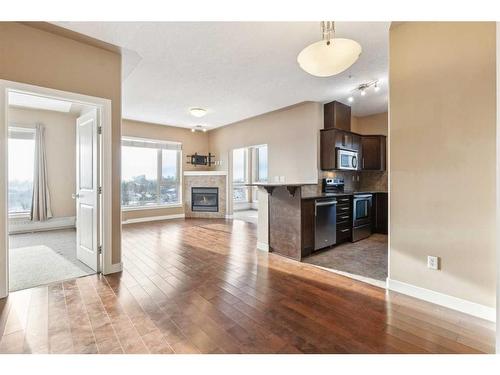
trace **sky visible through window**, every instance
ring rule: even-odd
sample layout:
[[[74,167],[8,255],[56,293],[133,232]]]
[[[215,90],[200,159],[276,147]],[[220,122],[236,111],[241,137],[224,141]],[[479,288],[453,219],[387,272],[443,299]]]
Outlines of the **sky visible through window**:
[[[33,183],[34,163],[35,141],[32,139],[21,139],[9,138],[8,151],[8,178],[9,190],[8,194],[9,198],[9,213],[29,212],[31,208],[32,189]]]
[[[261,146],[257,148],[258,154],[258,181],[263,182],[267,181],[268,177],[268,151],[267,146]]]
[[[246,149],[242,148],[241,149],[237,149],[233,150],[233,181],[236,182],[244,182],[245,180],[245,150]]]

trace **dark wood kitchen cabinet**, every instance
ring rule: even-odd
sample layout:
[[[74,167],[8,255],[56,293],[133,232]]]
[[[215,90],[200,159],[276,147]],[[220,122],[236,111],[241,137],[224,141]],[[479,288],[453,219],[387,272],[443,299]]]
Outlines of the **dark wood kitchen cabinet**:
[[[360,135],[353,133],[336,129],[322,129],[320,132],[320,164],[322,170],[332,170],[336,169],[336,149],[338,148],[357,151],[361,153],[362,138]]]
[[[373,201],[372,208],[373,206],[372,215],[372,222],[373,232],[376,233],[388,234],[388,193],[375,193],[373,196]]]
[[[347,105],[341,103],[337,101],[333,101],[324,105],[324,129],[337,129],[347,131],[351,131],[351,107]]]
[[[368,136],[361,136],[361,148],[362,152],[361,163],[361,170],[384,171],[386,168],[386,137],[382,135],[370,135]]]

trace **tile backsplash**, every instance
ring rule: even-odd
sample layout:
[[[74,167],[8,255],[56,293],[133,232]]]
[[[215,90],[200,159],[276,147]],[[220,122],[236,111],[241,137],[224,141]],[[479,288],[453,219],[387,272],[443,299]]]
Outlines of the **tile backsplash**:
[[[321,190],[321,180],[324,178],[343,178],[345,183],[345,191],[360,191],[364,190],[383,191],[388,191],[388,176],[387,171],[365,171],[361,172],[349,171],[319,171],[319,179],[320,177],[319,186],[315,188]],[[310,188],[314,189],[314,186]]]
[[[363,171],[361,179],[360,190],[388,191],[388,175],[387,171]]]

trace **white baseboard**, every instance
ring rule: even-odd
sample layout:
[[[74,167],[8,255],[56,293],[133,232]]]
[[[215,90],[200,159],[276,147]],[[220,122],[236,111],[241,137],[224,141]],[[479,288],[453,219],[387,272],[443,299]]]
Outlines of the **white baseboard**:
[[[121,272],[123,269],[123,263],[121,262],[119,263],[112,264],[108,267],[105,267],[105,269],[103,269],[103,274],[106,275]]]
[[[269,252],[269,245],[266,243],[261,242],[257,242],[257,249],[260,249],[258,250]]]
[[[17,218],[9,219],[9,234],[15,234],[36,232],[71,228],[75,228],[76,217],[57,217],[44,221],[32,221],[27,218]]]
[[[455,310],[477,317],[494,322],[496,321],[496,309],[476,303],[448,295],[438,292],[388,278],[387,281],[387,289],[411,296],[429,302]]]
[[[122,220],[122,224],[127,224],[138,223],[155,221],[159,221],[172,219],[183,218],[185,217],[185,214],[172,214],[170,215],[156,216],[148,217],[134,218],[123,221]]]

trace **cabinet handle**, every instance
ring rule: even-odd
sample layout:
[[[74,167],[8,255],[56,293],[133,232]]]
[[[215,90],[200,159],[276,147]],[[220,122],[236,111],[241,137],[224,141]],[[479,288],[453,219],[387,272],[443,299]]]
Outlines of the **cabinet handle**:
[[[348,216],[342,216],[341,219],[347,219],[350,217]]]
[[[344,210],[349,210],[349,208],[347,207],[340,207],[340,209],[346,211]]]
[[[339,201],[344,202],[346,202],[350,200],[347,198],[345,199],[339,199]]]
[[[351,229],[344,229],[340,231],[343,233],[347,232]]]

